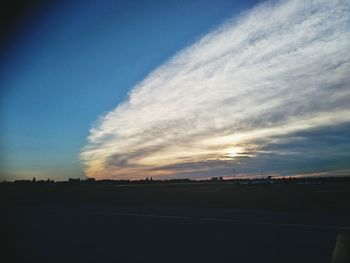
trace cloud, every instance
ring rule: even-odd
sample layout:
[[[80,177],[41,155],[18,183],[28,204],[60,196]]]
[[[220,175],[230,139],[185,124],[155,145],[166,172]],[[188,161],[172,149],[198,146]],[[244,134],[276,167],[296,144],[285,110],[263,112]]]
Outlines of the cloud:
[[[286,160],[294,154],[292,145],[297,134],[350,124],[350,2],[346,0],[292,0],[266,2],[227,22],[189,47],[181,51],[168,61],[152,72],[130,92],[128,100],[100,118],[98,122],[90,131],[87,145],[82,149],[81,156],[87,176],[99,178],[134,178],[150,176],[161,177],[227,175],[233,166],[248,167],[252,170],[272,171],[275,160]],[[304,136],[305,149],[316,146],[309,136]],[[327,152],[320,153],[323,159],[336,150],[330,141]],[[274,172],[281,173],[294,170],[283,165]],[[312,151],[304,151],[305,156]]]

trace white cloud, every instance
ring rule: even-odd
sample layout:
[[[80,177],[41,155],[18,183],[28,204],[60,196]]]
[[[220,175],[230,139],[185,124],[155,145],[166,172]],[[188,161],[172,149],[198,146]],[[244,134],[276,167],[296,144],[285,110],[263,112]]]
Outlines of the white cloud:
[[[88,176],[100,178],[132,178],[150,176],[164,176],[187,172],[183,169],[169,169],[170,165],[176,167],[183,163],[196,163],[201,164],[215,160],[217,165],[231,166],[229,159],[234,163],[240,161],[240,156],[254,157],[262,146],[274,141],[277,136],[287,136],[291,133],[328,125],[336,125],[350,121],[350,2],[346,0],[317,0],[313,1],[291,0],[292,1],[269,2],[260,5],[242,15],[237,19],[231,20],[193,45],[180,52],[166,63],[152,72],[130,92],[129,99],[112,111],[100,118],[99,124],[91,130],[87,145],[82,149],[81,156]],[[197,170],[203,170],[201,166],[197,164]],[[231,149],[236,149],[233,155]]]

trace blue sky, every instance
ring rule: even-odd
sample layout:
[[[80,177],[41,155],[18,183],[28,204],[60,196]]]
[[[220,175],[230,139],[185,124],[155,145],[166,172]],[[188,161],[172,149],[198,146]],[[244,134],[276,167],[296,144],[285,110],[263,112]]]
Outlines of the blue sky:
[[[346,164],[350,157],[349,118],[349,66],[350,58],[346,51],[349,44],[349,3],[339,0],[329,3],[324,0],[307,3],[297,0],[285,1],[223,1],[75,1],[54,4],[30,13],[10,40],[11,45],[4,54],[1,64],[1,179],[9,180],[35,177],[59,180],[87,175],[99,178],[137,178],[146,176],[165,177],[206,177],[214,175],[227,176],[234,166],[242,175],[266,173],[275,174],[313,174],[346,173],[350,167]]]

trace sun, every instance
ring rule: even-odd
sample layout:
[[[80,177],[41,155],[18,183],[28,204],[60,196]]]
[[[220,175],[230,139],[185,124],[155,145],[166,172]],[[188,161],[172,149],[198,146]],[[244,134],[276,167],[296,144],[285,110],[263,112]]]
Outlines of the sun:
[[[243,152],[243,148],[242,147],[238,147],[237,146],[233,147],[230,147],[226,149],[225,150],[226,155],[229,157],[235,157],[239,155]]]

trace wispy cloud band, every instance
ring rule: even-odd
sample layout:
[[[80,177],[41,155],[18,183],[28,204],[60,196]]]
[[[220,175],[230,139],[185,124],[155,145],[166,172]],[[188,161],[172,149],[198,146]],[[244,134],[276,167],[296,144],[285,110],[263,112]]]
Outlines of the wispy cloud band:
[[[350,119],[350,2],[346,0],[317,0],[313,1],[292,0],[268,2],[261,4],[237,18],[231,20],[176,55],[166,63],[152,72],[130,92],[129,99],[112,111],[101,117],[97,125],[91,129],[87,144],[81,152],[81,158],[85,166],[87,176],[102,178],[133,178],[149,176],[164,176],[212,174],[226,175],[233,165],[251,164],[257,169],[268,169],[269,158],[263,165],[253,162],[267,152],[271,155],[294,154],[286,149],[273,149],[272,145],[295,138],[295,134],[305,131],[348,124]]]

